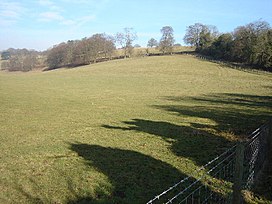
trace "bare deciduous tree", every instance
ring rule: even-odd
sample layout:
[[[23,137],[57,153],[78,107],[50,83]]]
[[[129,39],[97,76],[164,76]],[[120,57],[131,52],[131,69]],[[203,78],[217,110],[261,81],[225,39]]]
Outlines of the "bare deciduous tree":
[[[153,48],[151,47],[157,47],[158,45],[158,41],[156,39],[152,38],[148,41],[147,47]]]
[[[184,37],[184,41],[186,44],[190,44],[192,46],[196,46],[196,49],[200,49],[204,47],[210,46],[213,40],[217,37],[218,33],[217,28],[214,26],[210,26],[199,23],[195,23],[194,25],[189,25],[191,26],[187,27],[185,36]]]
[[[173,35],[174,31],[173,28],[170,26],[164,26],[161,30],[162,35],[159,46],[160,46],[160,50],[164,53],[172,53],[173,46],[175,41],[174,38],[174,33]]]
[[[29,71],[34,69],[39,64],[38,59],[39,52],[35,51],[36,50],[18,49],[14,49],[10,48],[9,51],[4,51],[9,53],[9,57],[2,65],[2,69],[4,69],[10,71]]]
[[[127,55],[129,58],[132,53],[133,47],[132,45],[133,41],[137,39],[137,35],[136,34],[133,30],[133,28],[124,28],[124,33],[117,33],[116,36],[116,42],[119,43],[124,50],[124,55],[126,59]]]

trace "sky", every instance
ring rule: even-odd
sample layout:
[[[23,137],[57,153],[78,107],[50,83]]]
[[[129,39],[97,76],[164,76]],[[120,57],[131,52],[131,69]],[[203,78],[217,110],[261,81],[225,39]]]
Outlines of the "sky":
[[[133,28],[138,37],[133,44],[138,44],[142,46],[146,46],[149,39],[154,38],[159,41],[161,36],[160,29],[164,26],[171,26],[174,30],[174,36],[177,43],[183,44],[183,37],[188,26],[197,23],[216,26],[220,32],[231,32],[237,27],[259,20],[266,20],[272,27],[272,0],[165,0],[60,0],[0,0],[0,51],[10,48],[24,48],[42,51],[62,42],[89,37],[97,33],[105,33],[110,35],[114,35],[118,32],[123,32],[123,28]]]

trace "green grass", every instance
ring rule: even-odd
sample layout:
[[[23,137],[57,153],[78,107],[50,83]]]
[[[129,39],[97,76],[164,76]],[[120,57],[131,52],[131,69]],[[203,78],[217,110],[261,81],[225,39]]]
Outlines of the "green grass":
[[[72,203],[77,202],[108,203],[144,203],[160,192],[208,161],[228,147],[239,137],[246,135],[263,123],[271,115],[272,83],[272,75],[267,73],[249,73],[222,67],[214,63],[202,61],[190,56],[177,56],[151,57],[111,61],[73,69],[63,69],[46,72],[12,73],[0,72],[0,186],[0,203]]]

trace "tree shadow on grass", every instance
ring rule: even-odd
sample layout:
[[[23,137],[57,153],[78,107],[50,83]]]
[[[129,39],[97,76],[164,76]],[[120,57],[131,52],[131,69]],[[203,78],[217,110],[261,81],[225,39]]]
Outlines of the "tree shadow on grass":
[[[118,149],[109,147],[104,147],[96,145],[92,145],[79,143],[74,143],[70,145],[70,150],[77,152],[79,156],[85,159],[86,165],[93,166],[108,177],[113,187],[113,191],[111,195],[107,196],[100,194],[97,199],[89,198],[79,198],[68,203],[71,203],[112,203],[145,203],[150,199],[151,199],[157,194],[161,193],[167,187],[169,187],[179,180],[185,177],[182,173],[170,165],[166,163],[135,151]]]
[[[165,97],[166,100],[179,103],[183,103],[187,101],[191,101],[194,106],[182,105],[167,105],[153,106],[153,107],[177,114],[182,117],[187,116],[205,119],[209,119],[215,122],[217,124],[214,126],[209,125],[205,125],[202,127],[212,128],[217,131],[222,132],[231,132],[238,136],[241,135],[247,136],[249,134],[255,129],[262,124],[267,121],[272,114],[272,96],[261,96],[241,94],[216,94],[207,96],[186,98],[182,97]],[[191,125],[198,128],[199,124],[195,123],[191,123]]]
[[[129,203],[146,203],[162,192],[182,179],[188,177],[172,166],[164,162],[138,152],[108,147],[104,147],[96,145],[92,145],[80,143],[70,143],[70,149],[75,152],[86,161],[86,166],[95,167],[99,171],[107,176],[112,186],[112,193],[108,195],[103,194],[103,189],[97,189],[98,194],[97,194],[96,198],[88,197],[77,197],[77,199],[69,201],[68,204],[77,203],[99,203],[103,204],[110,203],[122,204]],[[179,193],[183,189],[196,181],[194,178],[190,177],[185,183],[179,185],[158,200],[158,203],[165,203]],[[211,193],[213,196],[209,199],[213,201],[226,199],[223,195],[215,192],[209,187],[199,181],[191,190],[198,188],[204,189],[206,193]],[[184,197],[180,197],[176,200],[184,199]]]
[[[171,143],[171,149],[174,154],[191,159],[199,165],[203,165],[230,146],[232,146],[234,142],[219,134],[226,132],[230,132],[234,134],[238,137],[242,135],[244,136],[251,132],[268,119],[271,115],[272,97],[268,96],[261,96],[238,94],[218,94],[207,96],[190,98],[176,97],[167,97],[164,99],[177,103],[174,105],[156,105],[151,107],[156,108],[172,113],[177,114],[182,118],[194,117],[198,120],[189,120],[190,126],[182,126],[163,121],[156,121],[144,119],[134,119],[127,121],[123,121],[124,127],[119,126],[103,125],[104,128],[127,131],[144,132],[153,135],[158,136]],[[199,122],[199,119],[208,119],[213,121],[212,125]],[[193,105],[189,106],[187,102],[192,102]],[[213,129],[214,131],[209,131],[206,129]],[[163,184],[164,187],[168,186]]]
[[[164,110],[173,114],[180,116],[181,120],[189,123],[189,126],[182,126],[164,121],[157,121],[137,118],[122,122],[126,127],[119,126],[103,125],[101,126],[108,129],[117,130],[143,132],[160,137],[171,144],[171,150],[175,155],[185,157],[195,161],[197,165],[203,165],[211,159],[221,153],[233,144],[238,139],[243,139],[263,123],[267,121],[272,114],[271,108],[272,106],[272,97],[268,96],[262,96],[239,94],[216,94],[212,95],[199,97],[165,97],[164,100],[177,103],[174,105],[154,105],[153,108]],[[202,119],[212,121],[212,123],[201,123]],[[193,118],[188,121],[188,116]],[[191,103],[192,105],[187,105]]]
[[[201,166],[207,163],[208,161],[224,151],[231,143],[231,142],[222,137],[217,136],[202,130],[199,130],[196,128],[181,126],[167,122],[160,121],[156,121],[141,119],[133,119],[130,121],[123,121],[124,124],[128,125],[128,127],[122,127],[106,125],[103,125],[104,128],[121,130],[126,131],[144,132],[153,135],[158,136],[162,138],[171,144],[170,150],[176,155],[184,157],[194,161],[197,165]]]

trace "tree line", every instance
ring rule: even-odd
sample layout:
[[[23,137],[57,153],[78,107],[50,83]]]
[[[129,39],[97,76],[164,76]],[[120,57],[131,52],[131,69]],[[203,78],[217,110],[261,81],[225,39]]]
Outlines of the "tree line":
[[[66,43],[62,43],[53,47],[53,48],[48,51],[47,58],[48,69],[53,69],[66,66],[71,67],[82,65],[90,64],[92,62],[96,62],[100,58],[111,58],[114,50],[116,49],[112,37],[105,34],[96,34],[88,38],[84,38],[81,40],[71,40]]]
[[[1,53],[1,58],[3,61],[1,64],[1,69],[11,71],[28,71],[32,70],[36,68],[46,68],[47,70],[54,69],[62,67],[71,67],[93,63],[94,63],[98,60],[105,59],[111,59],[113,53],[116,49],[114,37],[104,34],[95,34],[88,38],[84,38],[81,40],[70,40],[66,43],[64,42],[54,46],[46,51],[42,52],[38,52],[34,50],[20,49],[15,49],[11,48],[2,52]],[[119,38],[116,40],[124,40],[121,42],[125,42],[124,49],[129,50],[131,44],[133,40],[132,35],[126,35],[119,33]],[[126,34],[131,31],[128,28]],[[125,54],[128,55],[129,51]]]
[[[95,34],[88,38],[84,38],[81,40],[69,41],[66,43],[62,43],[53,47],[53,48],[48,51],[47,59],[48,69],[53,69],[66,66],[67,67],[73,67],[82,65],[86,65],[91,63],[95,63],[99,61],[112,60],[113,56],[116,49],[116,44],[119,44],[124,52],[123,58],[130,57],[133,47],[132,43],[137,37],[136,33],[134,32],[132,28],[125,28],[123,32],[119,32],[114,36],[108,35],[104,33],[100,34]]]
[[[123,32],[119,32],[114,36],[108,35],[104,33],[95,34],[88,38],[84,38],[80,40],[71,40],[56,45],[44,52],[38,52],[34,50],[18,49],[9,49],[1,53],[2,60],[6,60],[2,64],[2,68],[11,71],[28,71],[38,67],[47,67],[48,70],[63,67],[72,67],[89,64],[121,57],[126,58],[132,55],[134,47],[139,47],[141,46],[132,44],[137,38],[136,32],[131,28],[124,28]],[[248,24],[244,26],[239,26],[230,33],[220,33],[215,26],[196,23],[187,27],[185,35],[183,39],[185,43],[195,47],[196,52],[210,56],[215,59],[237,62],[260,67],[270,71],[272,66],[272,30],[270,26],[267,22],[259,20]],[[181,44],[175,44],[174,31],[171,26],[165,26],[160,29],[162,35],[159,41],[152,37],[147,43],[148,48],[156,47],[163,54],[171,54],[175,45]],[[141,55],[149,55],[149,49],[146,49]],[[116,53],[118,44],[122,50],[117,54]]]
[[[2,52],[1,54],[1,58],[3,61],[1,65],[1,69],[11,71],[30,71],[30,70],[42,68],[46,66],[45,57],[46,53],[44,52],[39,52],[34,50],[20,49],[9,48],[9,49]]]
[[[222,33],[220,34],[215,26],[211,26],[198,23],[187,27],[186,33],[184,37],[184,42],[188,44],[192,45],[196,47],[196,51],[202,54],[211,56],[212,58],[235,62],[243,63],[249,65],[253,65],[267,70],[272,72],[272,30],[269,24],[265,21],[258,20],[260,21],[253,22],[246,25],[235,28],[233,32],[229,33]]]
[[[138,45],[133,45],[133,43],[137,38],[136,32],[131,28],[124,28],[123,32],[118,32],[115,36],[111,36],[104,33],[99,34],[95,34],[88,38],[87,37],[80,40],[70,40],[67,42],[63,42],[54,46],[46,51],[41,53],[36,51],[24,49],[9,49],[1,53],[1,57],[4,61],[2,68],[11,71],[29,71],[42,64],[38,61],[39,57],[44,59],[43,64],[44,68],[46,66],[48,70],[64,67],[73,67],[112,59],[113,57],[118,58],[126,58],[132,55],[134,47],[141,47]],[[172,52],[173,42],[174,44],[173,30],[171,26],[166,26],[161,29],[162,34],[162,38],[159,43],[153,38],[153,44],[148,43],[149,47],[159,46],[161,51],[164,53]],[[115,54],[117,45],[120,46],[123,53]]]

